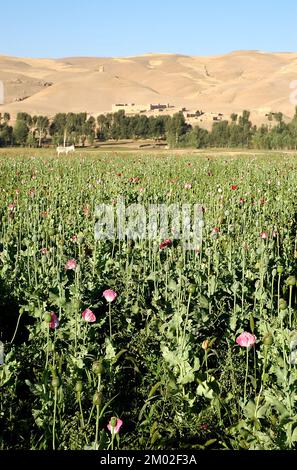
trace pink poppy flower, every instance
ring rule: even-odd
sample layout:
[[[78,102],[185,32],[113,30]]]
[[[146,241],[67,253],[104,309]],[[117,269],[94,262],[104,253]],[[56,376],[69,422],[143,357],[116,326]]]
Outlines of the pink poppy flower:
[[[214,227],[211,233],[211,236],[215,238],[215,237],[219,235],[219,233],[220,233],[218,228],[216,227]]]
[[[77,263],[75,259],[70,259],[70,261],[69,259],[65,265],[65,269],[68,270],[75,270],[77,266]]]
[[[191,183],[187,183],[184,185],[184,189],[192,189],[192,184]]]
[[[89,216],[90,209],[88,205],[84,207],[83,210],[84,215],[87,217]]]
[[[123,423],[124,422],[120,419],[115,417],[112,417],[108,425],[107,426],[108,430],[113,434],[115,434],[119,433],[121,427]]]
[[[41,248],[40,251],[41,254],[46,255],[48,253],[48,249],[45,247],[43,248]]]
[[[243,332],[236,340],[236,342],[239,346],[244,347],[250,347],[254,345],[256,341],[256,336],[252,334],[247,332]]]
[[[73,242],[77,242],[78,237],[76,236],[78,235],[74,235],[71,237],[71,241]]]
[[[160,243],[159,247],[161,250],[172,245],[172,240],[168,239],[164,240],[164,241]]]
[[[133,177],[128,180],[132,183],[137,183],[141,180],[140,179],[139,177]]]
[[[82,317],[86,322],[91,323],[95,322],[96,321],[96,317],[92,311],[88,308],[82,313]]]
[[[264,231],[260,234],[261,239],[268,239],[268,233]]]
[[[8,206],[8,210],[11,212],[13,212],[15,208],[16,207],[14,203],[10,203]]]
[[[103,291],[103,296],[106,300],[108,302],[113,302],[117,297],[117,293],[111,289],[110,289]]]
[[[50,312],[51,317],[51,321],[49,323],[49,328],[51,329],[55,329],[59,326],[59,322],[60,323],[58,318],[56,314],[54,313],[56,312]]]

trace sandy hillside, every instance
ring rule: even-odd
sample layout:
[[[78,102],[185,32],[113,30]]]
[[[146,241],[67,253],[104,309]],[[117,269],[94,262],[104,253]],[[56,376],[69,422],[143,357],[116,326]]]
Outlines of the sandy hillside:
[[[290,83],[297,79],[297,53],[265,53],[254,51],[238,51],[227,55],[211,57],[199,57],[165,54],[148,54],[136,57],[118,58],[94,58],[34,59],[0,56],[0,78],[5,84],[5,104],[0,107],[0,112],[7,111],[14,115],[19,111],[24,111],[34,114],[46,114],[51,116],[58,112],[75,112],[84,111],[94,114],[110,111],[113,103],[169,103],[178,107],[185,107],[190,110],[200,110],[228,115],[232,112],[240,112],[244,109],[250,109],[255,122],[265,121],[265,114],[271,111],[280,111],[290,118],[294,113],[294,106],[290,101]]]

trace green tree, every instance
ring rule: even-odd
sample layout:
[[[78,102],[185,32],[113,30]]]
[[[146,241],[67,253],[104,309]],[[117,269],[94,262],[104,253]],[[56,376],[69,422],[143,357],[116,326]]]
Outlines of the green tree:
[[[21,120],[17,120],[13,129],[13,142],[19,145],[25,145],[29,132],[29,128],[25,121]]]
[[[38,140],[38,147],[41,147],[43,139],[46,138],[48,132],[49,124],[49,119],[45,116],[34,116],[33,119],[34,127],[35,125],[34,135]]]
[[[166,135],[168,144],[172,147],[178,147],[180,142],[182,138],[191,128],[186,122],[184,116],[182,112],[180,112],[173,115],[173,116],[167,123]]]

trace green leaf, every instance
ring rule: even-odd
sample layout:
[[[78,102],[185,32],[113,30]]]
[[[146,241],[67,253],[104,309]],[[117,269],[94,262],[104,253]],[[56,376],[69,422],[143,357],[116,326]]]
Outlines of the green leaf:
[[[297,426],[296,426],[291,436],[291,442],[297,442]]]
[[[106,338],[105,342],[106,348],[105,358],[110,361],[113,361],[116,357],[116,352],[109,338]]]
[[[151,389],[148,395],[148,398],[151,398],[162,384],[162,382],[160,381],[154,385]]]

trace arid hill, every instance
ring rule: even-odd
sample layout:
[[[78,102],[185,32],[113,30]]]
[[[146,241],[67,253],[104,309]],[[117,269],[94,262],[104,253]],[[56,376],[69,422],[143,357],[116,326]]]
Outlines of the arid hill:
[[[245,109],[251,110],[254,123],[267,121],[266,113],[281,111],[288,118],[294,114],[294,105],[290,100],[290,84],[297,79],[297,53],[266,53],[255,51],[237,51],[223,56],[200,57],[166,54],[146,54],[142,56],[121,58],[81,57],[57,59],[34,59],[0,56],[0,80],[4,81],[5,93],[5,104],[0,107],[0,112],[7,111],[14,115],[20,110],[34,114],[45,114],[51,116],[58,112],[76,112],[85,111],[92,114],[111,111],[112,103],[166,103],[191,110],[202,110],[208,113],[220,113],[227,116],[233,112],[238,113]]]

